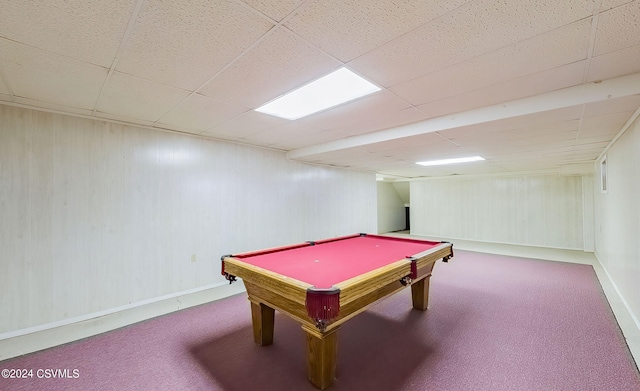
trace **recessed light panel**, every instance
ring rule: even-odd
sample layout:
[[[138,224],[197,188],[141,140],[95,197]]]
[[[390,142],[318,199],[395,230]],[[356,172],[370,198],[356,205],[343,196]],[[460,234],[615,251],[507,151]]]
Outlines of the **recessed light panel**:
[[[461,163],[468,162],[481,161],[486,159],[479,156],[472,156],[474,157],[457,158],[438,160],[419,162],[415,163],[424,166],[430,166],[441,165]]]
[[[325,76],[286,94],[254,110],[282,118],[293,120],[348,102],[380,90],[380,88],[345,68],[341,68]]]

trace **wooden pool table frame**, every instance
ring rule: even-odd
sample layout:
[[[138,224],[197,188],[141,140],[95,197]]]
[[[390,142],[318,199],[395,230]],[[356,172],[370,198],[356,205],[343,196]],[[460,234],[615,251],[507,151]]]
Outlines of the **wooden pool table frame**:
[[[309,317],[305,304],[308,290],[312,285],[250,264],[232,256],[223,256],[225,274],[243,279],[251,305],[251,310],[254,340],[258,345],[267,346],[273,344],[274,324],[274,310],[278,310],[300,323],[306,335],[307,348],[308,374],[309,381],[318,388],[324,389],[331,385],[335,378],[337,350],[337,331],[343,323],[365,310],[376,302],[401,290],[411,284],[413,308],[424,311],[428,308],[429,281],[435,262],[439,259],[446,261],[453,256],[452,243],[443,242],[426,251],[411,256],[417,265],[417,277],[409,279],[411,272],[411,260],[406,258],[401,259],[387,265],[333,285],[340,290],[340,308],[338,317],[322,327],[318,327],[316,320]]]

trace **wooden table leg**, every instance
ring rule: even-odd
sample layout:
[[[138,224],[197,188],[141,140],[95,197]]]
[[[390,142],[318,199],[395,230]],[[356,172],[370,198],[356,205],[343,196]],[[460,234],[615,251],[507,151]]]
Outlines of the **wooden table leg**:
[[[302,327],[305,332],[307,345],[308,379],[315,386],[320,389],[324,389],[328,387],[333,383],[336,373],[337,349],[337,331],[339,327],[334,328],[322,334],[319,330],[303,325]]]
[[[267,346],[273,344],[274,324],[274,316],[275,312],[274,309],[264,304],[251,301],[251,308],[252,320],[254,339],[257,344],[261,346]]]
[[[424,311],[427,310],[428,304],[429,286],[430,274],[424,278],[418,281],[411,285],[412,297],[413,308]]]

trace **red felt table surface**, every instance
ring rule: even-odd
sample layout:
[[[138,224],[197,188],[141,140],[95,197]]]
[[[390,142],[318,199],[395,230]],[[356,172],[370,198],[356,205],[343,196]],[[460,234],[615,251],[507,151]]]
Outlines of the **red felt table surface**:
[[[318,288],[329,288],[338,283],[430,249],[442,243],[407,239],[367,235],[332,241],[320,242],[314,245],[290,248],[263,253],[258,252],[237,255],[233,256],[245,262],[279,274],[311,284]]]

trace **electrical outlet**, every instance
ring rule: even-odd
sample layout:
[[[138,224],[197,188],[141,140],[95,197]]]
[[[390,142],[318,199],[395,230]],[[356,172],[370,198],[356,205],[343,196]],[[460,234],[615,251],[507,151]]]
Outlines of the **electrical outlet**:
[[[192,254],[191,257],[191,262],[195,262],[197,261],[196,254]]]

